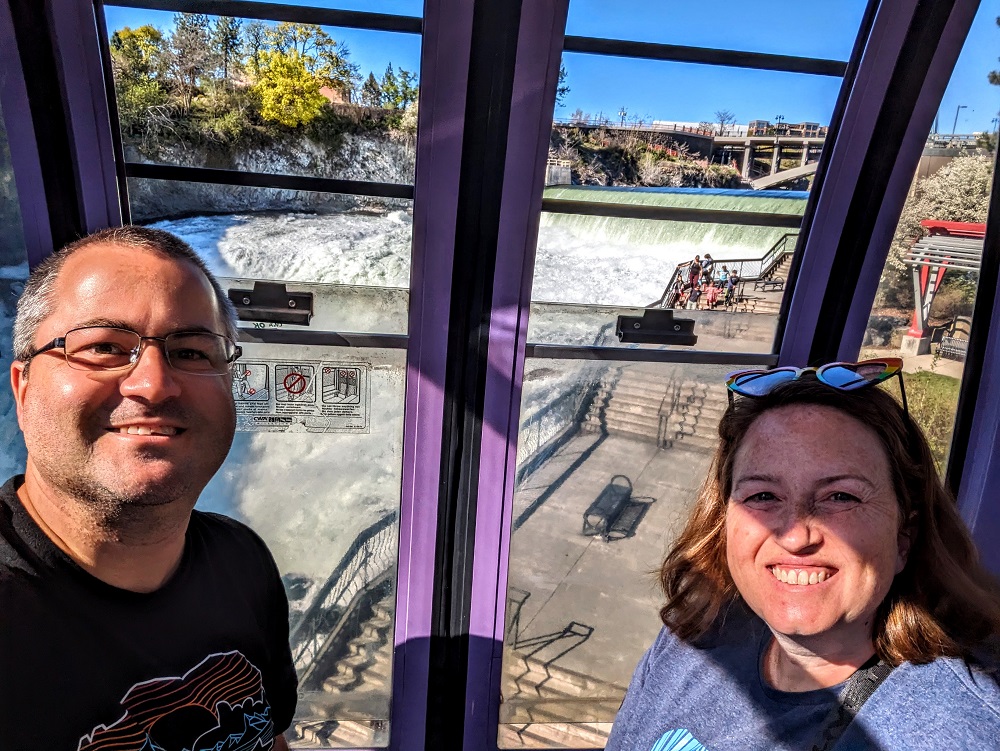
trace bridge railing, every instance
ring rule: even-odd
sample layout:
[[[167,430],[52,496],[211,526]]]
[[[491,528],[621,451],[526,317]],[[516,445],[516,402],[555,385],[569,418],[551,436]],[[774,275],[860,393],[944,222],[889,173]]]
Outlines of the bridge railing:
[[[397,513],[392,511],[360,533],[351,545],[305,612],[292,626],[290,636],[292,655],[300,680],[328,650],[331,636],[340,633],[361,593],[384,581],[385,577],[396,565],[397,541],[396,525]]]
[[[622,130],[633,130],[681,133],[709,137],[717,135],[716,130],[683,123],[669,123],[660,121],[646,122],[642,120],[629,122],[617,122],[605,117],[597,117],[593,118],[553,118],[554,125],[565,125],[583,128],[604,128]]]

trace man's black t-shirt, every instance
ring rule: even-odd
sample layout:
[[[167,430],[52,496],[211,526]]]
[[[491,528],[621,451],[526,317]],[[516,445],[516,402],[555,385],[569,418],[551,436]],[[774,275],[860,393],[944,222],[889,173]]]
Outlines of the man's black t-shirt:
[[[0,748],[4,751],[106,751],[244,749],[271,748],[273,736],[290,725],[296,702],[296,678],[288,643],[288,606],[276,566],[264,543],[245,526],[223,516],[193,511],[180,568],[164,587],[146,595],[112,587],[86,573],[44,535],[15,496],[23,479],[19,475],[0,488]]]

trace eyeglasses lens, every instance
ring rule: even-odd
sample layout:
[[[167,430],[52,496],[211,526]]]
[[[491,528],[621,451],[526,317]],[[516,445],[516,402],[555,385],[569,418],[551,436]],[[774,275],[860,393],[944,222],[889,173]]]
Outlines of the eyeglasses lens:
[[[193,373],[220,374],[229,371],[229,363],[232,353],[232,345],[228,340],[220,336],[206,333],[196,333],[194,334],[171,334],[166,337],[166,352],[169,363],[175,369]]]
[[[138,334],[126,330],[108,327],[90,327],[69,331],[65,337],[65,353],[68,364],[73,368],[86,370],[105,369],[119,369],[129,367],[132,362],[132,352],[141,344]]]
[[[88,327],[69,331],[65,337],[65,350],[67,363],[75,369],[88,370],[116,370],[130,367],[143,340],[136,332],[112,327]],[[166,358],[172,368],[180,371],[201,374],[223,374],[229,371],[229,363],[235,351],[234,345],[224,337],[209,333],[177,333],[166,336],[163,341]]]

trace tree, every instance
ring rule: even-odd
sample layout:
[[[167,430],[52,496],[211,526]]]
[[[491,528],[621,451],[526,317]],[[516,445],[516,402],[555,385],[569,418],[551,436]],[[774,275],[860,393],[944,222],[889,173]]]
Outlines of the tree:
[[[163,64],[164,41],[161,32],[148,24],[134,30],[126,27],[113,33],[110,42],[111,61],[120,123],[124,133],[133,134],[142,129],[151,109],[167,103],[167,92],[158,78]]]
[[[291,127],[307,124],[318,116],[327,99],[320,93],[319,80],[310,73],[302,56],[297,50],[282,51],[272,50],[261,54],[258,78],[255,87],[261,99],[261,118]]]
[[[149,24],[133,29],[127,26],[113,33],[110,42],[112,66],[116,81],[125,80],[135,82],[155,77],[159,71],[164,45],[164,41],[161,32]]]
[[[239,64],[242,48],[241,32],[242,28],[242,20],[224,16],[216,19],[210,30],[210,40],[213,56],[217,65],[221,70],[221,78],[223,82],[227,82],[233,69]]]
[[[718,123],[718,128],[717,135],[722,136],[726,134],[728,127],[736,123],[737,119],[734,113],[726,108],[715,112],[714,115],[716,123]]]
[[[914,243],[926,233],[920,222],[924,220],[935,220],[980,223],[986,221],[988,211],[993,168],[992,156],[965,155],[956,158],[932,175],[919,181],[904,206],[890,249],[888,260],[879,289],[879,303],[904,307],[912,305],[912,285],[909,268],[902,262]],[[954,284],[956,274],[945,275],[945,284]]]
[[[1000,71],[995,70],[988,73],[988,79],[990,84],[996,85],[1000,85]],[[996,19],[997,26],[1000,26],[1000,15]]]
[[[251,73],[255,76],[259,75],[262,61],[262,57],[268,46],[267,38],[268,30],[267,26],[261,21],[251,21],[244,29],[243,44],[247,65]]]
[[[176,13],[174,17],[175,27],[169,39],[165,56],[168,71],[181,98],[184,110],[190,110],[192,100],[198,89],[199,80],[210,70],[212,56],[209,35],[209,18],[203,14]]]
[[[394,71],[391,62],[387,67],[380,84],[382,95],[382,107],[398,110],[404,110],[411,102],[416,101],[418,94],[418,89],[416,85],[416,75],[401,68],[398,77]]]
[[[568,74],[564,64],[561,61],[557,80],[556,99],[556,106],[564,106],[566,97],[571,89],[566,83],[566,79]]]
[[[346,46],[337,42],[318,25],[283,22],[268,31],[267,37],[271,47],[280,52],[294,51],[298,54],[309,73],[315,77],[320,84],[338,90],[348,99],[359,78],[357,66],[349,61],[349,53]]]
[[[381,107],[383,96],[381,88],[377,80],[371,71],[368,77],[361,88],[360,95],[361,105],[368,107]]]

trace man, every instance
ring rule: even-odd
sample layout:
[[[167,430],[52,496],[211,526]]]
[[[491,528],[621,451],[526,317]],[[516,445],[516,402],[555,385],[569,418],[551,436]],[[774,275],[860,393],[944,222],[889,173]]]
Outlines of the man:
[[[222,290],[189,246],[166,232],[135,227],[103,231],[72,244],[43,262],[32,274],[18,303],[11,382],[28,453],[25,475],[11,478],[0,492],[0,748],[98,751],[108,749],[288,749],[280,733],[290,725],[296,698],[296,680],[288,643],[288,606],[273,559],[257,535],[226,517],[192,511],[201,491],[226,458],[236,427],[229,366],[239,355],[233,311]]]

